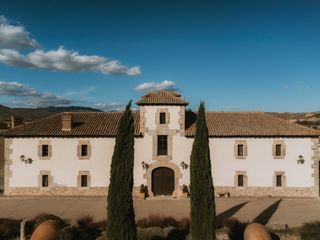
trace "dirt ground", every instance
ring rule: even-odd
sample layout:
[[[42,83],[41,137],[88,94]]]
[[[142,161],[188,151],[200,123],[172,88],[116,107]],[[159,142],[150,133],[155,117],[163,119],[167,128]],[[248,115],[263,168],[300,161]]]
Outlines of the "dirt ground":
[[[286,198],[282,199],[276,198],[217,198],[216,203],[217,222],[220,224],[227,218],[234,217],[242,221],[252,221],[254,220],[269,226],[281,227],[285,225],[289,227],[300,227],[302,223],[316,220],[320,220],[320,199],[307,198],[299,199]],[[0,196],[0,217],[21,218],[29,218],[41,213],[51,213],[73,221],[79,217],[85,215],[91,215],[98,221],[106,218],[106,197],[94,197],[88,198],[70,197],[59,198],[47,197],[25,197],[21,198]],[[150,215],[172,216],[178,219],[189,217],[190,204],[188,199],[157,198],[144,200],[134,199],[134,206],[137,220]]]

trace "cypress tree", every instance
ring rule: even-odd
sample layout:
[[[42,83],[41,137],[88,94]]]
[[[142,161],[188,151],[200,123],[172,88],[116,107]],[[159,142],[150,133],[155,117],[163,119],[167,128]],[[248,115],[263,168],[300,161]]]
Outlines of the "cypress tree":
[[[215,239],[215,206],[213,182],[212,178],[211,169],[210,153],[208,135],[208,129],[206,124],[204,103],[201,101],[199,108],[196,123],[196,130],[191,154],[190,165],[190,191],[191,217],[190,228],[192,240],[210,240]]]
[[[131,105],[131,100],[126,107],[125,111],[122,116],[119,123],[114,150],[112,158],[109,189],[108,191],[107,222],[106,235],[106,239],[111,240],[136,240],[136,229],[132,195],[133,183],[134,150],[134,131],[133,116],[130,109]]]

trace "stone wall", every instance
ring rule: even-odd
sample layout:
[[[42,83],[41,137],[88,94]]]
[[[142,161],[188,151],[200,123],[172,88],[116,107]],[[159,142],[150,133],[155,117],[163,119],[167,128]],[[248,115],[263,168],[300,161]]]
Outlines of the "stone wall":
[[[317,196],[313,190],[313,187],[258,187],[235,187],[229,186],[231,187],[215,187],[215,192],[216,196],[221,196],[230,194],[231,197],[235,196],[252,197],[266,197],[270,196],[277,197],[317,197]]]
[[[52,196],[50,195],[61,196],[70,196],[74,195],[89,196],[106,196],[108,191],[107,188],[103,187],[97,187],[82,189],[74,187],[52,187],[49,189],[45,190],[44,188],[30,187],[14,187],[9,189],[7,195],[22,195],[26,196],[35,195],[45,195]]]

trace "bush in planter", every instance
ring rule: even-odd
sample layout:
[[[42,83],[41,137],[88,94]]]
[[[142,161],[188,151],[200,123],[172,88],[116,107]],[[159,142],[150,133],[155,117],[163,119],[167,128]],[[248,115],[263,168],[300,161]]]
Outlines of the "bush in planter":
[[[187,185],[183,184],[182,188],[182,192],[187,193],[189,193],[189,190]]]
[[[148,189],[147,185],[141,184],[140,187],[140,193],[145,195],[144,196],[144,197],[148,197]]]
[[[320,238],[320,221],[315,221],[308,223],[304,223],[300,229],[299,230],[299,234],[301,239],[304,240],[319,240]]]

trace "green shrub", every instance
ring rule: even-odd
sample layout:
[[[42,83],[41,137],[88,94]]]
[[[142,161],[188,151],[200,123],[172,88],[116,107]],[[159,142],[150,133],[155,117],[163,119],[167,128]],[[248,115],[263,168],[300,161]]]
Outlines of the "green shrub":
[[[83,239],[81,232],[77,227],[69,225],[59,230],[57,237],[57,240],[78,240],[85,239],[84,237]]]
[[[306,223],[305,222],[299,230],[299,233],[301,240],[319,240],[320,238],[320,221],[313,221],[315,222]]]
[[[94,219],[93,217],[89,215],[84,215],[86,216],[82,216],[77,219],[77,223],[79,226],[80,227],[87,227],[91,225],[93,223]]]
[[[164,217],[157,215],[151,215],[147,218],[143,218],[137,221],[137,226],[143,228],[155,227],[159,227],[164,228],[170,226],[177,227],[178,229],[178,222],[175,218],[171,217]]]
[[[187,185],[183,184],[182,188],[182,192],[187,193],[189,193],[189,190]]]
[[[13,239],[20,236],[20,224],[21,220],[10,219],[6,218],[1,218],[0,221],[0,234],[1,238],[0,239]]]
[[[93,217],[89,215],[84,215],[86,216],[81,216],[81,217],[77,219],[77,224],[81,233],[82,238],[86,240],[94,240],[101,235],[102,230],[105,230],[106,222],[94,222],[94,218]]]
[[[177,228],[181,230],[183,230],[187,233],[189,233],[190,223],[190,219],[186,218],[182,218],[179,222],[178,220],[178,224]]]
[[[226,228],[227,226],[227,233],[230,240],[241,240],[245,239],[243,237],[245,229],[248,224],[247,222],[241,222],[238,220],[234,218],[229,218],[225,223]]]

